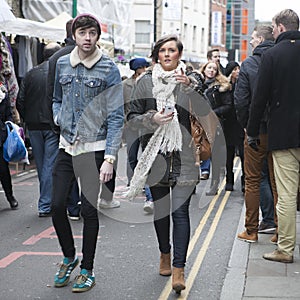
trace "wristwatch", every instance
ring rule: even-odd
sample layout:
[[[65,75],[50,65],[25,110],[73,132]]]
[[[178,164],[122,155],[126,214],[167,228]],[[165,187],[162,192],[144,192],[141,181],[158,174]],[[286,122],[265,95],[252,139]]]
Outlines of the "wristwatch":
[[[105,161],[111,164],[115,164],[114,163],[115,160],[112,158],[105,158]]]

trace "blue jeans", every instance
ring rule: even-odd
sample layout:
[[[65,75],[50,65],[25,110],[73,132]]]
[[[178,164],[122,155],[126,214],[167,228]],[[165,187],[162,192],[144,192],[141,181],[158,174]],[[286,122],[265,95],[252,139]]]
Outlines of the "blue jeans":
[[[38,211],[45,213],[50,212],[51,208],[52,181],[52,171],[54,164],[56,158],[58,153],[58,148],[59,136],[51,130],[29,130],[29,136],[33,152],[38,174],[39,182],[40,195],[38,203]]]
[[[266,158],[265,158],[263,163],[262,174],[260,185],[260,206],[262,213],[263,223],[276,227],[276,226],[274,222],[274,200],[271,188],[271,185],[269,175],[268,163]]]
[[[145,192],[146,200],[147,201],[153,202],[153,199],[149,185],[146,184],[144,188],[145,188]]]
[[[210,174],[210,159],[206,160],[201,163],[200,169],[201,171],[201,175],[206,174]]]
[[[185,266],[187,251],[189,243],[190,235],[189,205],[194,186],[174,186],[172,189],[172,199],[170,197],[170,187],[155,186],[150,188],[154,201],[154,226],[156,231],[160,252],[165,253],[170,253],[171,248],[170,239],[170,202],[172,201],[173,239],[173,267],[181,268]]]

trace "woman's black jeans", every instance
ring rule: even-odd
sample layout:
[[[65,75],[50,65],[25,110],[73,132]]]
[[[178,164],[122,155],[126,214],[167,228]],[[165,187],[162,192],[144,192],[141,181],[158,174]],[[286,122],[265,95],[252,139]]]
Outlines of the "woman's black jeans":
[[[191,196],[194,186],[182,186],[174,185],[172,188],[168,187],[154,186],[150,188],[154,201],[154,224],[159,245],[159,250],[163,253],[169,253],[171,249],[170,240],[170,210],[172,210],[173,232],[173,267],[181,268],[185,266],[187,252],[190,236],[190,230],[189,207]]]
[[[52,214],[52,219],[64,257],[75,257],[75,252],[74,241],[70,224],[67,215],[67,211],[68,197],[75,178],[79,178],[81,189],[81,214],[83,218],[83,238],[82,251],[83,257],[80,267],[89,270],[93,270],[93,265],[96,247],[99,225],[97,206],[98,195],[100,186],[99,177],[99,171],[104,159],[104,151],[91,152],[72,157],[62,149],[60,149],[54,166],[53,173]],[[107,183],[103,185],[103,192],[109,194],[113,193],[115,178],[115,173],[114,171],[113,179]]]
[[[7,198],[9,198],[13,196],[12,185],[11,177],[10,173],[9,166],[8,162],[4,160],[3,155],[3,147],[0,147],[0,180],[4,191]]]

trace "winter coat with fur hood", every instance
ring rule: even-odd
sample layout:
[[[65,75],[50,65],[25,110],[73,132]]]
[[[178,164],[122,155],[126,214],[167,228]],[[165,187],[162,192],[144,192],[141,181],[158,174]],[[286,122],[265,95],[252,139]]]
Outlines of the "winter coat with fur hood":
[[[231,98],[230,91],[231,86],[228,79],[225,77],[221,76],[217,76],[214,82],[213,82],[208,85],[207,89],[205,89],[204,93],[208,100],[211,106],[211,107],[220,120],[221,121],[225,120],[226,118],[230,113],[232,106],[232,102]]]

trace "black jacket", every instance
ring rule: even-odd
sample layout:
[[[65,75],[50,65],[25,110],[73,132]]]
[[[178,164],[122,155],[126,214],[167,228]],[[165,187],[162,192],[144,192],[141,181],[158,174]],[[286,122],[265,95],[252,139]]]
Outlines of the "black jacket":
[[[192,148],[190,147],[191,143],[189,111],[189,101],[190,99],[194,110],[198,115],[205,115],[209,113],[210,109],[206,100],[198,93],[190,88],[186,88],[182,85],[178,85],[173,93],[177,99],[176,109],[178,114],[178,119],[181,126],[183,139],[182,146],[182,152],[174,151],[170,154],[166,155],[158,155],[153,163],[150,174],[148,178],[148,184],[153,185],[155,181],[159,180],[159,184],[171,184],[175,182],[180,185],[190,185],[196,183],[198,180],[199,169],[195,165]],[[156,100],[153,96],[152,91],[153,86],[152,79],[152,73],[148,71],[137,82],[132,96],[132,100],[130,104],[130,110],[127,116],[127,119],[131,127],[137,127],[140,133],[142,148],[145,148],[150,138],[159,125],[151,121],[152,117],[157,111]]]
[[[222,120],[226,119],[226,118],[230,112],[232,105],[232,103],[230,93],[230,84],[227,86],[222,85],[217,82],[214,83],[214,84],[210,86],[205,90],[205,94],[210,103],[211,107],[220,120]]]
[[[224,121],[224,133],[226,140],[226,144],[229,145],[234,146],[238,146],[243,145],[244,139],[244,130],[241,126],[237,119],[235,108],[233,102],[234,104],[234,98],[233,100],[234,95],[234,91],[235,89],[236,83],[231,83],[232,87],[230,92],[232,104],[230,111],[227,115],[225,120]]]
[[[52,103],[49,103],[47,96],[47,88],[48,66],[48,61],[44,61],[44,62],[36,66],[27,72],[21,83],[17,99],[17,109],[21,116],[25,122],[29,130],[51,130],[54,124],[52,114]]]
[[[266,106],[269,105],[268,124],[268,146],[269,150],[281,150],[300,147],[300,107],[299,94],[300,72],[300,31],[288,31],[280,34],[275,42],[275,46],[265,52],[262,57],[260,68],[258,76],[258,81],[251,104],[249,120],[247,130],[249,136],[257,136],[259,132],[259,125],[264,113]]]
[[[268,49],[269,49],[275,45],[272,41],[264,41],[253,50],[253,55],[244,60],[241,66],[237,82],[234,93],[234,103],[236,111],[237,118],[242,127],[242,128],[246,128],[249,117],[249,113],[250,105],[254,90],[255,85],[257,81],[257,75],[259,67],[261,60],[261,55]],[[264,119],[261,125],[260,133],[266,133],[266,120]]]
[[[1,148],[3,144],[6,139],[7,135],[7,131],[5,123],[7,121],[12,121],[12,112],[10,103],[8,97],[6,96],[0,103],[0,146]]]

